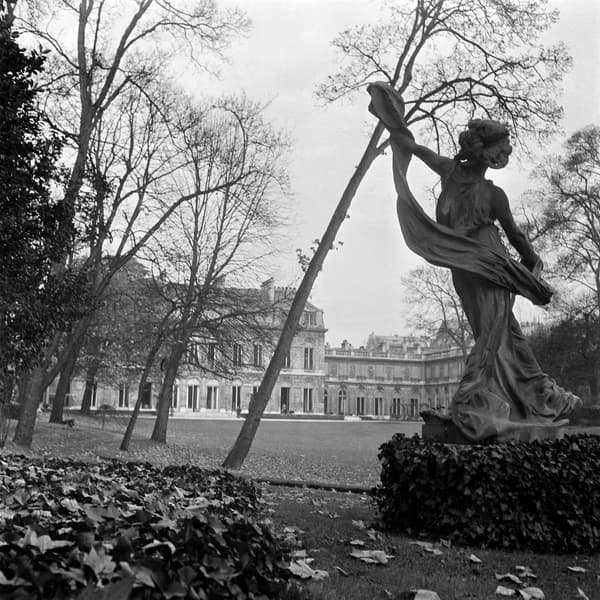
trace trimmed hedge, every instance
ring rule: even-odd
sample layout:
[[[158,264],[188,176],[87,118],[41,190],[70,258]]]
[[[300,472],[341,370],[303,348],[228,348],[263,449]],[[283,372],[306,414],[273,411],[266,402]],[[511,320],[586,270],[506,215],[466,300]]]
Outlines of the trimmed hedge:
[[[268,523],[257,519],[259,501],[257,490],[252,484],[222,472],[183,466],[157,468],[150,465],[109,461],[95,465],[60,459],[40,460],[7,455],[0,460],[0,597],[5,599],[104,600],[178,599],[209,600],[219,598],[267,600],[281,599],[291,592],[287,553],[274,537]]]
[[[561,440],[528,443],[516,442],[488,445],[448,445],[426,441],[416,436],[411,438],[398,434],[381,446],[378,456],[382,465],[381,482],[371,492],[378,508],[383,526],[387,529],[414,535],[424,535],[449,539],[457,543],[475,546],[557,553],[591,553],[600,550],[600,439],[590,435],[568,436]]]

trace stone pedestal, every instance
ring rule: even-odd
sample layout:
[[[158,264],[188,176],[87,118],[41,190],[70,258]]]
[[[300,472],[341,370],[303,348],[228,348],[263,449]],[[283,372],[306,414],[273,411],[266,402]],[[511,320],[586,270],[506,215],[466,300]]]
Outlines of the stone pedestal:
[[[565,434],[572,433],[564,426],[555,426],[528,424],[518,423],[513,430],[505,432],[501,440],[490,440],[489,444],[513,440],[529,442],[545,440],[553,440],[562,439]],[[423,439],[429,440],[442,443],[455,444],[479,444],[482,442],[474,442],[464,437],[451,420],[443,422],[436,422],[424,423],[422,430],[422,435]]]

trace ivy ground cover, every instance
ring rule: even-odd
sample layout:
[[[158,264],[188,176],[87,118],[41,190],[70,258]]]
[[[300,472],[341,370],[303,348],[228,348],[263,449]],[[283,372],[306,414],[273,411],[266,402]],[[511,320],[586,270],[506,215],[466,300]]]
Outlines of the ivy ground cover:
[[[41,459],[19,456],[4,456],[0,461],[0,597],[4,599],[83,600],[167,599],[176,598],[206,599],[225,598],[266,600],[287,597],[290,575],[285,556],[267,524],[257,519],[258,496],[254,485],[221,472],[182,466],[159,468],[144,464],[104,461],[93,464],[53,458]]]

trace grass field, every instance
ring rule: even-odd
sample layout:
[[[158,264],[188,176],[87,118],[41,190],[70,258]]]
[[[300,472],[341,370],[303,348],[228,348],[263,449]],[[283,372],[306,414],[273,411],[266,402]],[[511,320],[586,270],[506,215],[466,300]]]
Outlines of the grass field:
[[[242,471],[253,476],[308,480],[322,480],[350,484],[374,485],[379,479],[378,447],[399,431],[409,435],[420,432],[421,423],[383,422],[366,421],[360,422],[315,422],[266,420],[261,423],[255,441]],[[36,427],[33,450],[53,454],[91,457],[98,455],[105,457],[117,456],[124,459],[145,460],[160,464],[183,462],[208,467],[219,467],[236,438],[242,424],[242,420],[204,420],[172,419],[169,424],[166,446],[149,442],[154,419],[144,418],[138,420],[130,452],[120,454],[118,450],[127,421],[123,416],[108,417],[102,430],[100,418],[74,416],[76,423],[73,429],[47,423],[46,415],[41,415]]]

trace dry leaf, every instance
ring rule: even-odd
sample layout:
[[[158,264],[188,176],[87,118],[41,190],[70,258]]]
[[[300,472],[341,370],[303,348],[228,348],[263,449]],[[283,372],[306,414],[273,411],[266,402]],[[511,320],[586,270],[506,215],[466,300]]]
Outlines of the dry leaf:
[[[334,566],[333,568],[335,569],[343,575],[347,577],[349,576],[349,573],[342,568],[338,566]]]
[[[495,575],[496,579],[500,581],[507,580],[518,585],[522,585],[523,583],[521,579],[517,576],[513,574],[509,573],[500,574],[496,573]]]
[[[389,558],[394,558],[388,555],[382,550],[354,550],[349,555],[353,557],[368,563],[379,564],[387,564]]]
[[[581,600],[590,600],[589,598],[581,588],[577,587],[578,597],[581,598],[583,599]]]
[[[310,579],[321,580],[325,578],[329,575],[327,571],[312,569],[309,565],[305,560],[299,560],[297,561],[292,561],[288,567],[292,574],[303,579]]]
[[[469,561],[473,563],[479,564],[482,563],[481,559],[479,559],[476,555],[472,554],[469,557]]]
[[[535,587],[529,587],[519,590],[519,592],[524,600],[545,600],[545,595],[543,591],[539,588]]]
[[[579,566],[568,566],[567,569],[572,572],[579,573],[583,573],[587,572],[587,569],[584,568]]]
[[[353,546],[358,546],[362,547],[365,546],[365,542],[359,539],[353,539],[351,540],[350,540],[349,544]]]
[[[440,600],[439,595],[435,591],[420,589],[418,590],[414,590],[415,594],[414,596],[414,600]]]
[[[496,589],[495,591],[496,595],[499,595],[505,597],[509,597],[514,596],[516,595],[516,591],[514,589],[499,585]]]
[[[416,545],[426,550],[430,550],[433,548],[433,544],[431,542],[417,541],[412,541],[408,543],[411,545]]]

